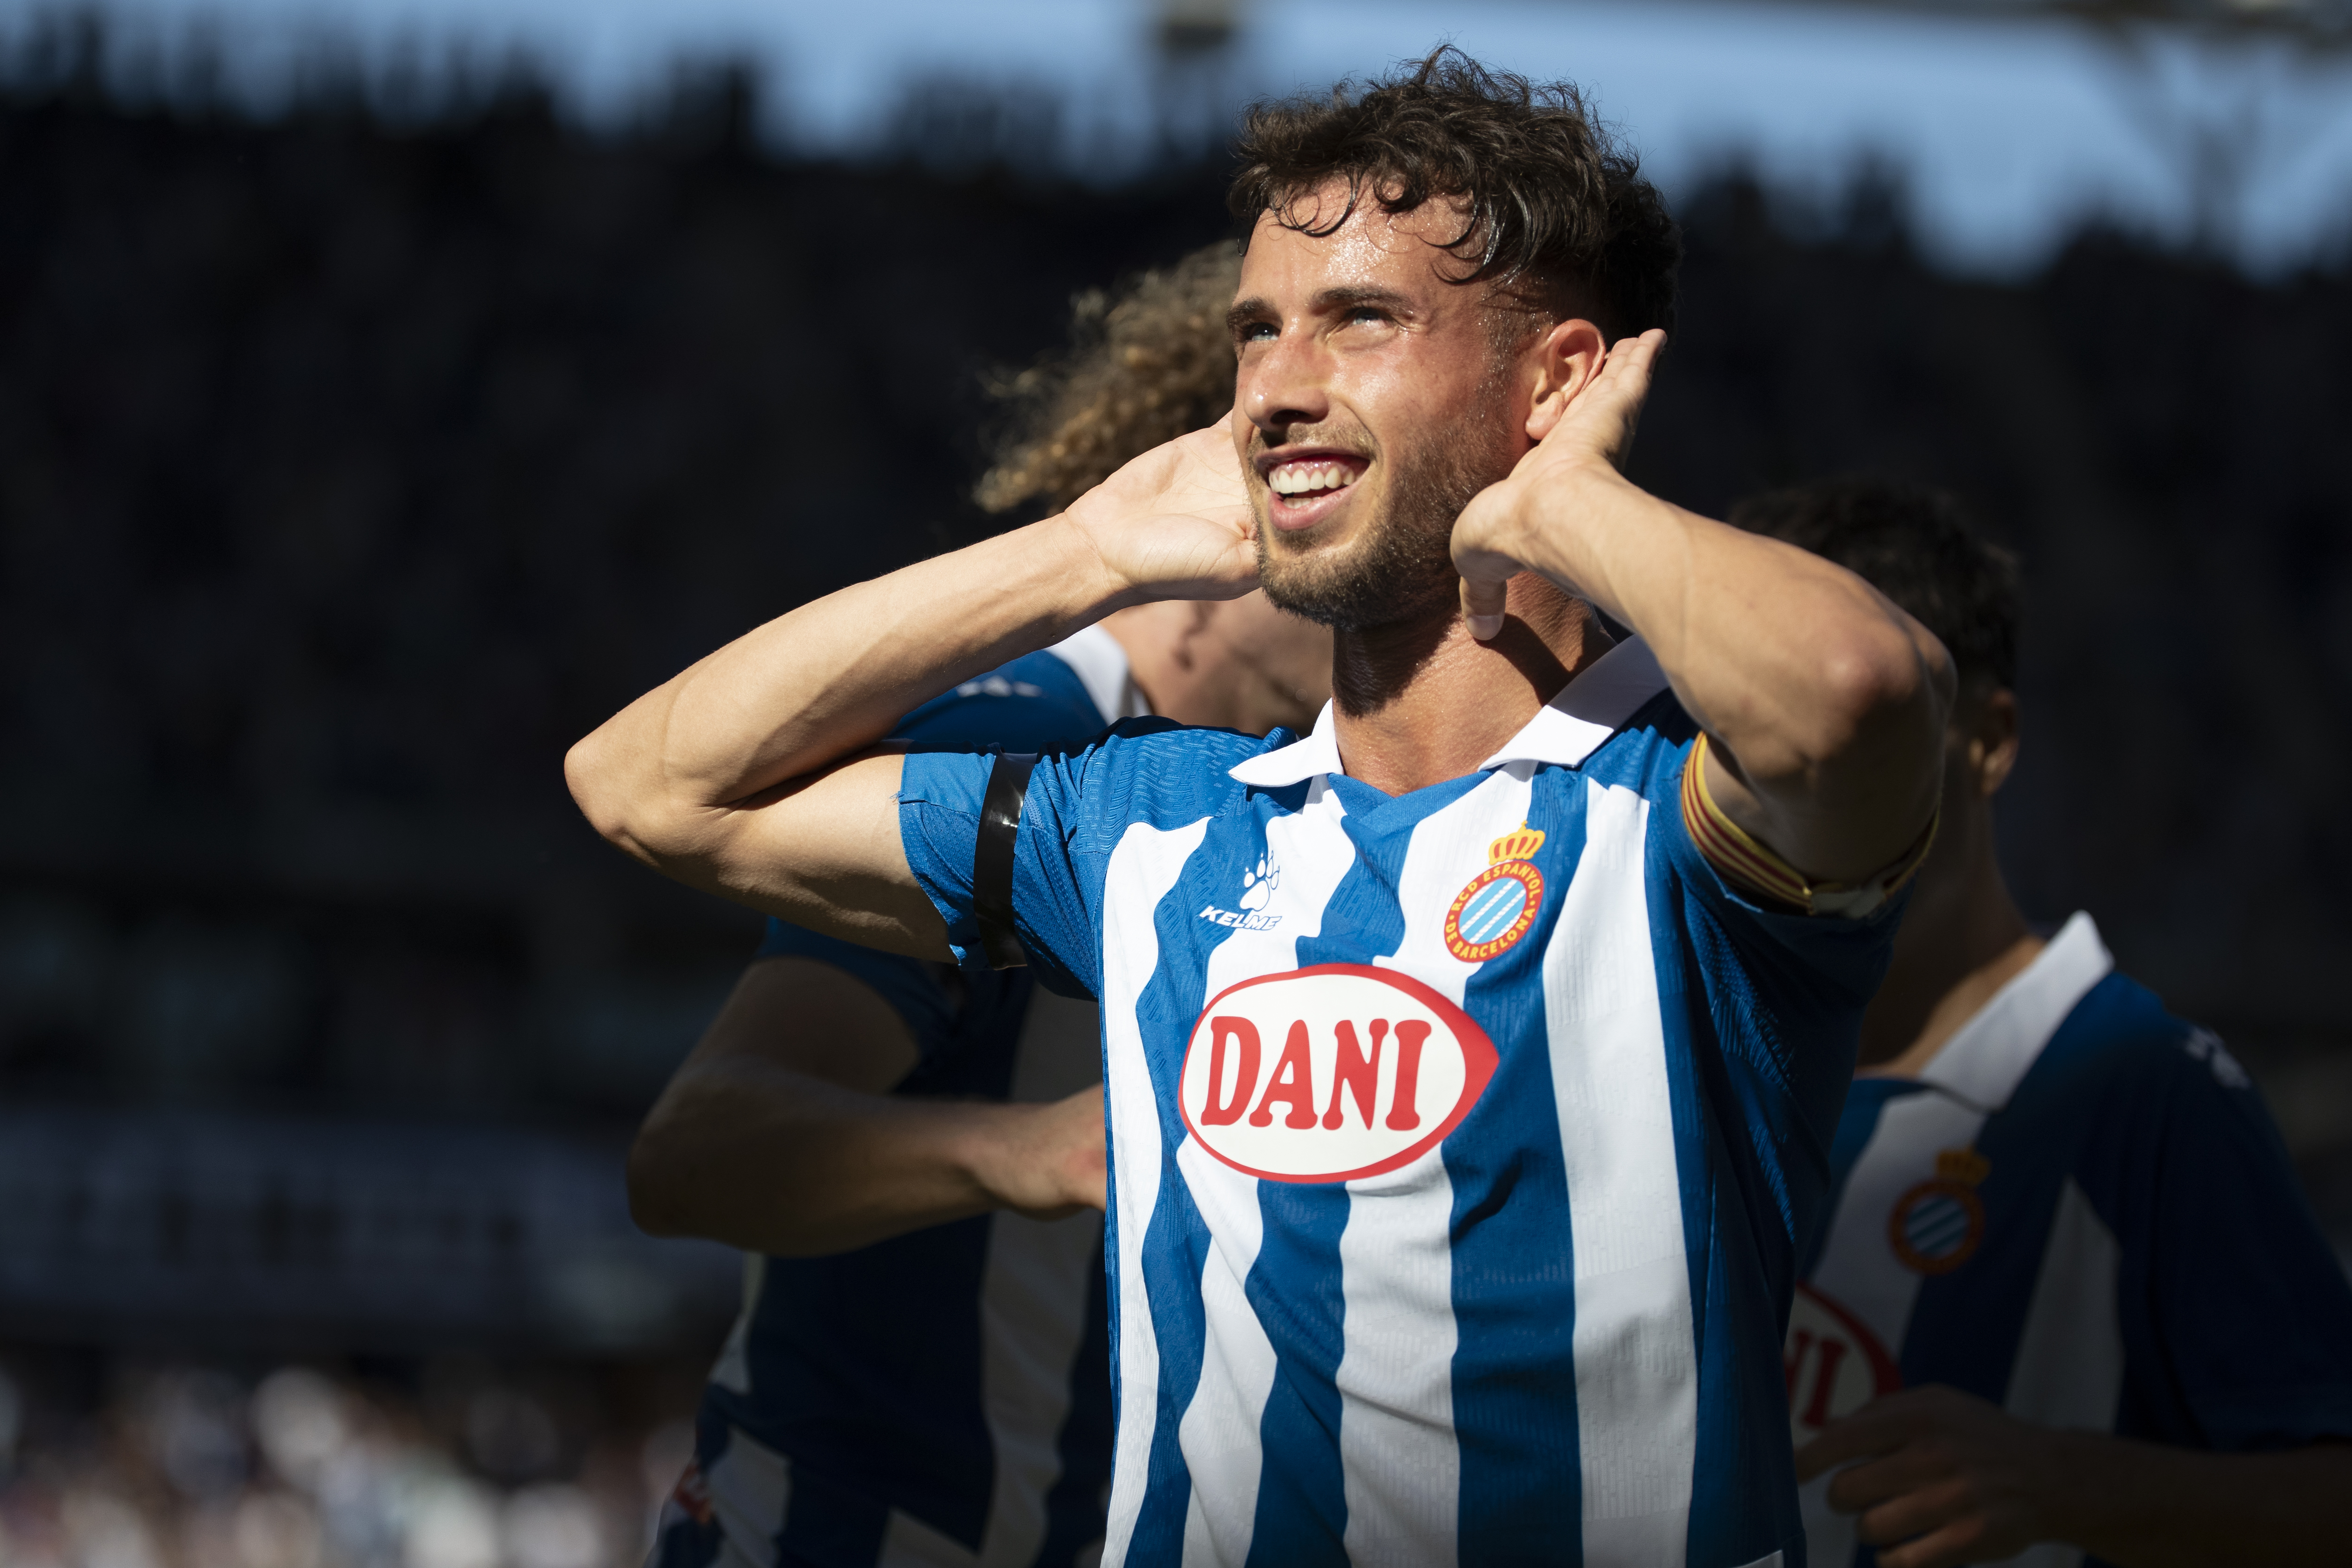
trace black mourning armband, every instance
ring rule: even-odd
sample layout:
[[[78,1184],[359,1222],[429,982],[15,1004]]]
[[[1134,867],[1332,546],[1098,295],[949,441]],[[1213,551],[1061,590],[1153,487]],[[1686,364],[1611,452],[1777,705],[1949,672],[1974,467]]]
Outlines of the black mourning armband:
[[[982,805],[974,850],[972,875],[972,905],[982,951],[992,967],[999,969],[1025,966],[1027,959],[1014,931],[1012,898],[1016,842],[1027,786],[1038,756],[1033,753],[999,753],[995,758]]]

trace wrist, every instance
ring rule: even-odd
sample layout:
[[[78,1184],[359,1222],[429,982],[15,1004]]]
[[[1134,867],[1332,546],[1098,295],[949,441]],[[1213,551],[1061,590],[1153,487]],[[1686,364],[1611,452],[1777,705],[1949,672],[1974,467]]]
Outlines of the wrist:
[[[1115,564],[1088,524],[1066,511],[1034,525],[1054,541],[1048,553],[1057,565],[1055,577],[1074,597],[1069,608],[1085,618],[1087,623],[1121,609],[1162,599],[1168,595],[1135,582]]]
[[[965,1181],[990,1209],[1012,1206],[1025,1163],[1026,1133],[1037,1108],[1017,1103],[975,1104],[960,1107],[967,1114],[957,1142],[956,1163]]]
[[[1596,571],[1601,524],[1622,507],[1622,493],[1632,486],[1609,464],[1598,457],[1565,459],[1533,475],[1495,525],[1500,549],[1528,570],[1537,571],[1570,591],[1582,595]]]

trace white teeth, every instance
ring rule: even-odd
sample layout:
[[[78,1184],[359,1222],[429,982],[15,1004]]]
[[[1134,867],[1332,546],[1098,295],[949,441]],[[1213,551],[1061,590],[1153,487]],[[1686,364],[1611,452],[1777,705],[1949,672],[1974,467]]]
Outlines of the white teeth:
[[[1267,480],[1270,490],[1286,496],[1347,487],[1353,483],[1357,475],[1343,464],[1301,462],[1283,465],[1271,471]]]

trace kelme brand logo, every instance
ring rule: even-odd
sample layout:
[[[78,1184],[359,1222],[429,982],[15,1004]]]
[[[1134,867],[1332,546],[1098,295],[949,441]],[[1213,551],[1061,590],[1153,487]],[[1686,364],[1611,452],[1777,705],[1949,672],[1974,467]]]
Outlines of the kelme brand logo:
[[[1514,946],[1534,924],[1543,900],[1544,880],[1532,859],[1547,835],[1522,823],[1517,829],[1491,841],[1488,866],[1460,890],[1444,921],[1443,936],[1449,952],[1465,962],[1480,963]]]
[[[1335,963],[1253,978],[1230,987],[1207,1004],[1192,1031],[1181,1071],[1181,1105],[1188,1131],[1213,1156],[1247,1175],[1271,1180],[1316,1183],[1352,1180],[1400,1168],[1441,1142],[1468,1113],[1494,1072],[1497,1052],[1479,1027],[1452,1001],[1418,980],[1389,969]]]

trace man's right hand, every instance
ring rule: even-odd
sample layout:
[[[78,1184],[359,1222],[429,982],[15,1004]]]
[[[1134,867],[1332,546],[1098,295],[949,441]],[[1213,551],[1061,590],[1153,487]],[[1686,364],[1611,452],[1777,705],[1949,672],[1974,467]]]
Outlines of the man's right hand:
[[[1227,600],[1238,597],[1258,585],[1254,517],[1229,428],[1222,423],[1188,434],[1135,458],[1070,506],[1064,517],[1083,534],[1115,579],[1125,585],[1132,602],[1171,599]]]

